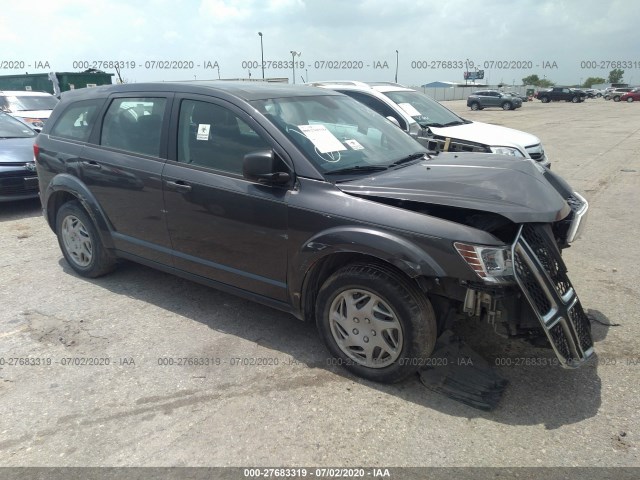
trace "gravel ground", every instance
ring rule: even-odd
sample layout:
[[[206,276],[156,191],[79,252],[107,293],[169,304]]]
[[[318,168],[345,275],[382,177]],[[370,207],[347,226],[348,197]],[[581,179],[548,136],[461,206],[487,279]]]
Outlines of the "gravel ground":
[[[552,359],[548,352],[494,338],[481,339],[485,326],[465,326],[469,340],[492,362],[509,359],[498,371],[511,382],[499,406],[492,412],[482,412],[425,389],[416,378],[394,386],[377,385],[351,376],[332,364],[313,327],[285,314],[136,264],[124,264],[110,276],[90,281],[74,275],[61,256],[55,236],[42,219],[38,201],[0,205],[0,357],[6,362],[0,366],[0,466],[11,466],[640,466],[638,451],[640,440],[638,404],[640,280],[637,256],[638,213],[634,206],[640,199],[640,105],[589,100],[582,104],[529,102],[516,111],[489,110],[470,112],[463,101],[445,104],[471,120],[486,121],[528,131],[541,138],[556,170],[588,198],[592,210],[582,239],[564,253],[570,275],[583,304],[594,319],[619,326],[593,325],[598,359],[578,370],[515,364],[521,356]],[[161,365],[177,358],[199,358],[210,365]],[[8,365],[11,358],[27,358],[40,365]],[[87,359],[99,365],[75,365]]]

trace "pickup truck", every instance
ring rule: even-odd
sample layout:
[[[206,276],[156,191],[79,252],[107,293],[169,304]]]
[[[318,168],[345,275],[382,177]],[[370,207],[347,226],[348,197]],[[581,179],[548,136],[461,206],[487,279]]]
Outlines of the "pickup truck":
[[[536,97],[543,103],[547,103],[551,101],[570,101],[574,103],[578,103],[584,101],[586,97],[586,93],[581,90],[564,87],[552,87],[554,88],[538,91]]]

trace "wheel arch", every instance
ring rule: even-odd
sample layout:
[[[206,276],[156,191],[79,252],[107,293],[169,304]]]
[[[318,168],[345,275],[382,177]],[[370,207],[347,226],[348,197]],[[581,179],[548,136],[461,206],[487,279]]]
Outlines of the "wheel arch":
[[[90,191],[87,186],[82,183],[74,176],[66,174],[59,174],[53,178],[47,189],[46,195],[45,212],[45,216],[50,228],[55,231],[56,225],[56,216],[61,206],[70,201],[77,200],[90,217],[95,226],[104,246],[110,250],[114,247],[111,235],[112,227],[94,195]]]
[[[302,319],[313,318],[317,292],[326,279],[339,268],[351,263],[371,263],[385,267],[412,280],[424,291],[426,288],[422,282],[426,277],[440,277],[445,275],[444,269],[433,260],[426,251],[405,239],[391,233],[374,231],[366,228],[354,227],[343,229],[334,229],[318,234],[307,242],[293,260],[292,265],[299,265],[299,277],[292,277],[293,298],[298,300],[296,307]]]

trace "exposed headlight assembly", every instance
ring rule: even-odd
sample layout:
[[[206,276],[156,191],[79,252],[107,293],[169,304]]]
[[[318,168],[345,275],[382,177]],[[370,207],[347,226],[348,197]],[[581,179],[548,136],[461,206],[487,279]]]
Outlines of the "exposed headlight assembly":
[[[496,154],[512,156],[520,158],[526,158],[519,149],[513,147],[499,146],[491,146],[490,149],[492,153]]]
[[[510,246],[500,247],[489,247],[455,242],[454,246],[458,252],[475,273],[486,282],[495,283],[506,283],[514,281],[512,255]]]

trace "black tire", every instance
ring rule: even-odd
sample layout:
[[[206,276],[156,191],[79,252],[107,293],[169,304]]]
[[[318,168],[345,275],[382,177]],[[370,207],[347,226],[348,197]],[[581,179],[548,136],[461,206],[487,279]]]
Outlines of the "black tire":
[[[613,98],[614,102],[619,102],[620,100],[620,96],[614,96]]]
[[[572,96],[571,102],[574,103],[578,103],[580,102],[580,98],[576,96],[574,96],[573,98]]]
[[[629,97],[625,100],[629,103],[631,103],[635,100],[634,99],[633,97]]]
[[[78,201],[71,201],[62,205],[56,214],[56,231],[59,245],[67,262],[75,272],[84,277],[95,278],[103,275],[113,270],[116,264],[116,258],[104,247],[92,220]]]
[[[549,103],[549,98],[545,96],[544,96],[540,98],[541,102],[544,103]]]
[[[508,111],[512,109],[512,107],[511,103],[507,102],[505,102],[502,104],[502,108],[504,111]]]
[[[470,106],[471,110],[474,111],[480,110],[480,106],[478,102],[472,102]]]
[[[390,383],[401,381],[425,365],[434,348],[437,332],[434,310],[426,297],[419,289],[400,274],[385,266],[373,264],[352,264],[342,268],[329,277],[319,291],[316,306],[316,322],[320,335],[328,349],[340,365],[356,375],[375,382]],[[345,315],[341,322],[330,320],[332,311],[335,316]],[[347,306],[347,300],[354,300],[354,307],[350,312]],[[370,349],[371,360],[367,360],[364,347]],[[347,340],[343,346],[339,345],[340,340]],[[358,300],[365,302],[358,308]],[[368,306],[372,310],[367,314]]]
[[[600,93],[596,94],[596,96],[597,98],[601,98],[603,96],[601,95],[603,94]]]

